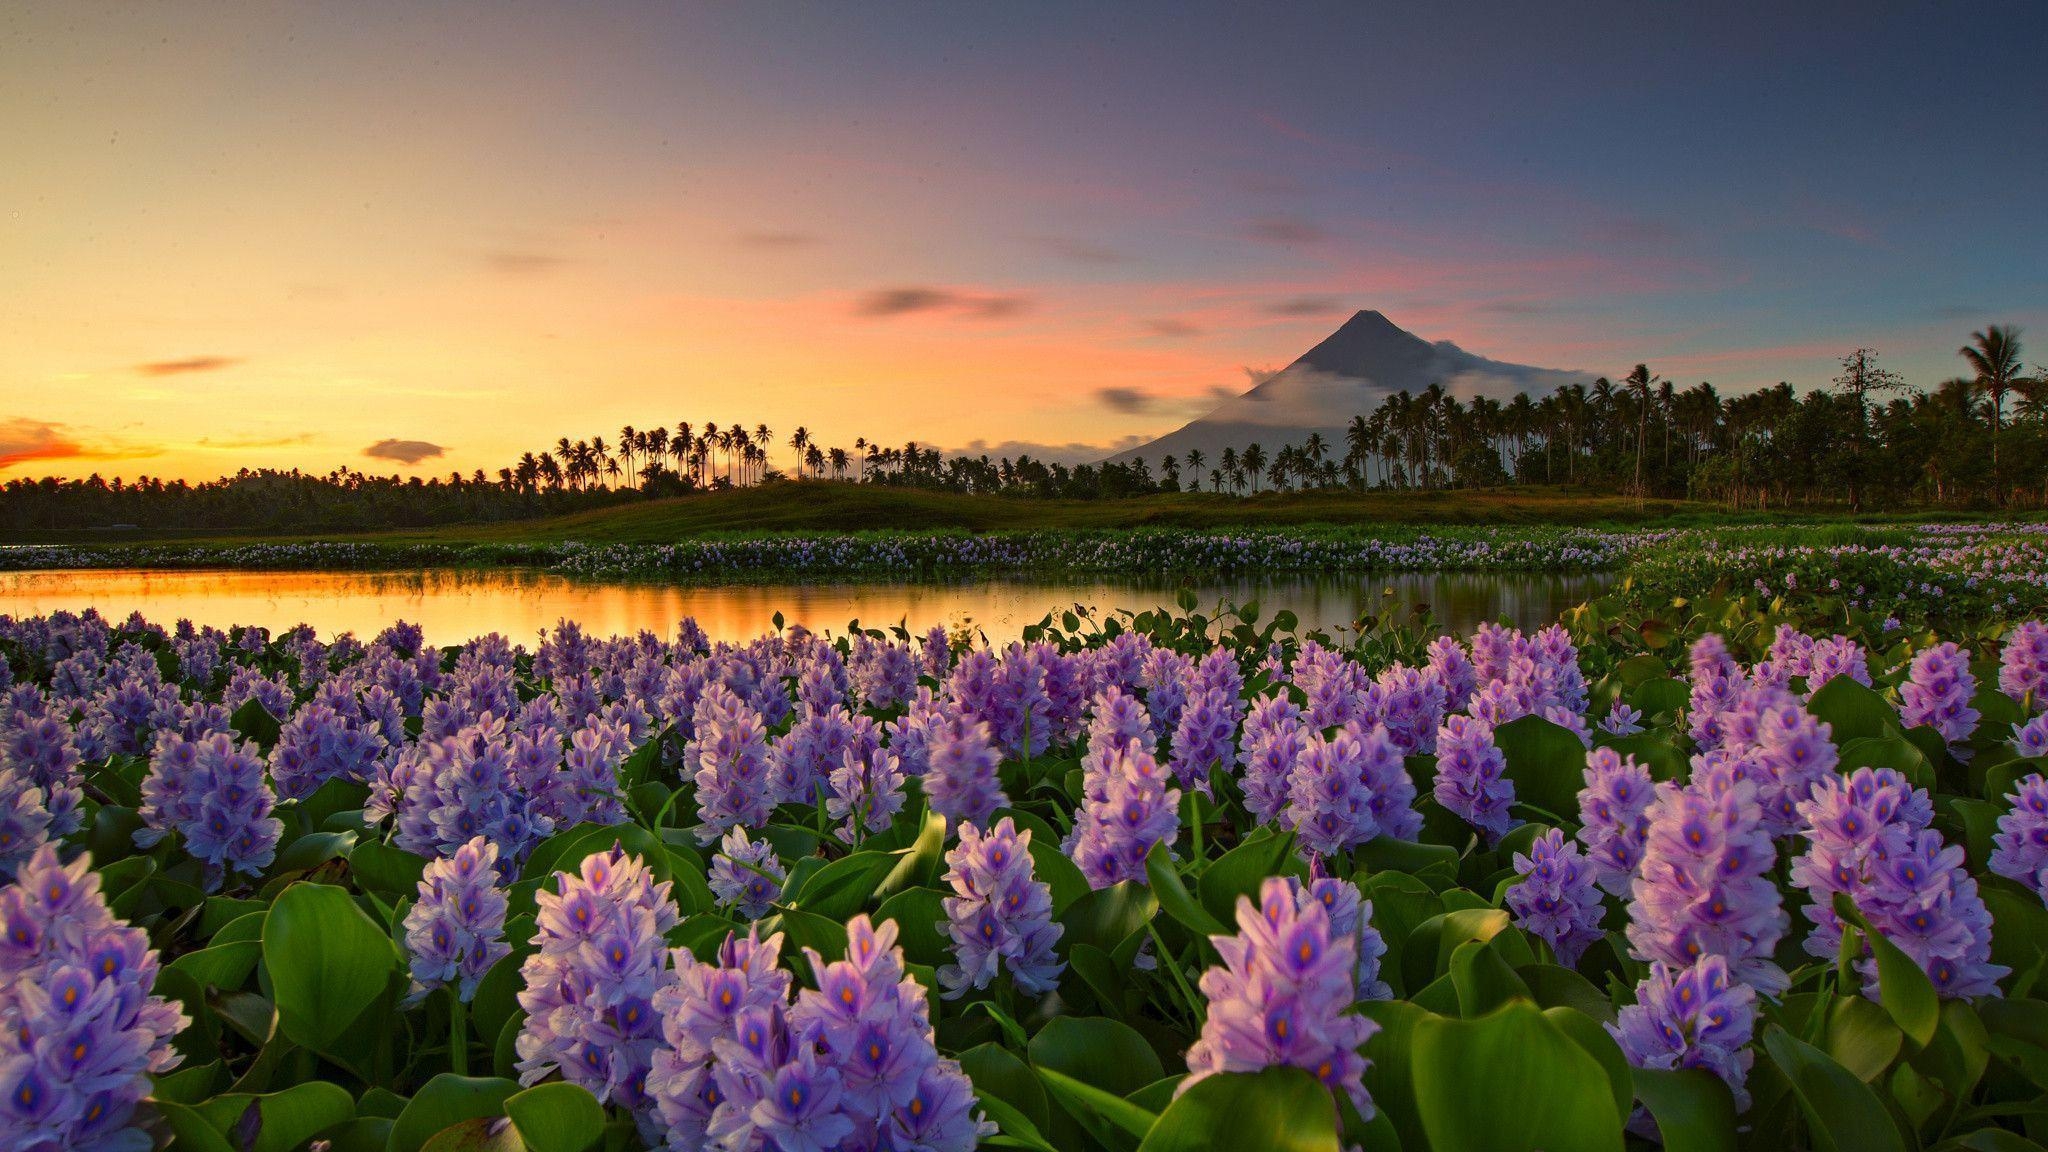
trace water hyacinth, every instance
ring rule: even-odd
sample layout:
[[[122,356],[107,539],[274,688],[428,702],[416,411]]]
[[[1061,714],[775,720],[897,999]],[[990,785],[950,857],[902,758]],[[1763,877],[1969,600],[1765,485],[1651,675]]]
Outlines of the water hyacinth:
[[[48,835],[55,838],[69,835],[81,825],[82,782],[79,770],[82,759],[71,726],[54,716],[18,709],[0,711],[0,748],[0,771],[11,771],[18,777],[17,788],[35,788],[41,790],[41,807],[49,814]]]
[[[1236,697],[1226,695],[1222,689],[1205,689],[1191,696],[1181,713],[1173,734],[1170,765],[1182,789],[1192,789],[1208,797],[1211,793],[1210,773],[1220,766],[1233,766],[1236,760]]]
[[[328,781],[338,779],[359,783],[367,780],[383,756],[388,743],[380,731],[357,727],[331,706],[311,702],[286,719],[269,757],[272,781],[283,799],[300,799],[310,795]]]
[[[2048,712],[2033,717],[2024,723],[2013,725],[2013,736],[2009,743],[2017,755],[2024,758],[2037,759],[2048,755]]]
[[[189,1022],[177,1004],[151,993],[160,965],[144,931],[113,918],[87,855],[63,866],[54,847],[45,845],[20,870],[16,882],[0,890],[0,1023],[9,1039],[0,1046],[0,1115],[7,1122],[6,1147],[23,1152],[68,1152],[75,1149],[145,1152],[154,1145],[138,1114],[152,1087],[151,1076],[171,1071],[181,1060],[170,1041]]]
[[[1374,1116],[1373,1103],[1361,1080],[1367,1063],[1359,1050],[1378,1029],[1377,1023],[1349,1011],[1357,999],[1355,939],[1334,932],[1323,902],[1314,898],[1301,899],[1287,877],[1268,877],[1261,886],[1259,904],[1240,896],[1236,916],[1239,934],[1210,937],[1224,965],[1205,970],[1198,985],[1209,1002],[1201,1035],[1185,1056],[1189,1074],[1176,1089],[1176,1096],[1212,1074],[1253,1072],[1280,1064],[1306,1069],[1334,1093],[1344,1093],[1364,1119]]]
[[[734,1038],[739,1018],[782,1007],[788,1000],[791,978],[778,964],[784,936],[777,932],[763,942],[751,928],[746,938],[730,935],[720,946],[715,964],[700,962],[685,948],[672,952],[674,978],[655,993],[653,1004],[661,1018],[663,1045],[654,1055],[646,1084],[669,1148],[677,1152],[696,1152],[704,1147],[711,1119],[725,1101],[713,1076],[714,1044]]]
[[[1602,746],[1588,753],[1579,800],[1581,826],[1577,835],[1585,849],[1599,887],[1613,895],[1627,897],[1642,857],[1648,828],[1647,811],[1656,794],[1650,773],[1630,756]]]
[[[991,740],[989,725],[968,715],[952,715],[939,720],[926,733],[927,770],[921,782],[931,809],[946,819],[950,828],[965,821],[978,827],[985,826],[996,810],[1009,804],[997,776],[1002,756]]]
[[[1926,971],[1938,994],[1949,998],[1997,995],[1996,981],[2006,970],[1990,963],[1991,921],[1973,878],[1962,868],[1962,849],[1945,845],[1939,833],[1928,827],[1934,814],[1929,797],[1893,769],[1858,768],[1853,774],[1824,781],[1802,807],[1810,848],[1793,864],[1792,883],[1813,897],[1805,912],[1815,925],[1805,944],[1808,953],[1831,958],[1838,952],[1845,928],[1832,907],[1835,894],[1848,895],[1873,928],[1897,945]],[[1877,994],[1875,959],[1867,956],[1859,962],[1868,995]]]
[[[1509,814],[1515,799],[1514,783],[1505,777],[1506,759],[1494,743],[1492,725],[1469,716],[1455,715],[1446,718],[1437,736],[1437,771],[1434,794],[1439,804],[1480,831],[1490,846],[1519,822]]]
[[[1776,859],[1753,783],[1737,781],[1720,787],[1659,784],[1649,809],[1643,859],[1633,880],[1627,937],[1638,959],[1684,969],[1705,955],[1724,958],[1735,976],[1764,994],[1776,996],[1788,986],[1787,976],[1770,957],[1789,924],[1778,889],[1767,876]]]
[[[1275,822],[1287,808],[1291,795],[1291,782],[1296,763],[1307,746],[1310,734],[1300,708],[1284,696],[1262,696],[1252,704],[1244,729],[1240,757],[1242,765],[1240,783],[1246,808],[1258,823]]]
[[[1076,819],[1076,832],[1070,854],[1093,888],[1104,888],[1126,880],[1144,880],[1146,856],[1156,842],[1171,842],[1179,827],[1178,808],[1181,792],[1169,786],[1171,775],[1138,741],[1132,740],[1110,757],[1103,773],[1102,792],[1085,796]]]
[[[698,833],[699,842],[710,843],[735,826],[759,827],[767,823],[777,803],[770,779],[770,755],[762,715],[727,693],[722,696],[708,692],[698,705],[695,721],[696,738],[686,752],[686,770],[693,771],[702,826]]]
[[[2048,780],[2036,772],[2016,781],[2013,791],[2005,797],[2011,807],[1999,817],[1997,834],[1993,838],[1994,849],[1988,861],[1991,872],[2021,882],[2048,902]]]
[[[647,1131],[652,1103],[644,1083],[662,1034],[653,998],[674,980],[663,938],[680,918],[667,881],[656,883],[643,861],[616,849],[584,858],[578,875],[557,872],[557,891],[539,890],[535,951],[524,962],[518,1004],[528,1014],[515,1042],[520,1082],[531,1085],[554,1073],[591,1091],[600,1100],[632,1112]]]
[[[1354,882],[1326,875],[1321,859],[1311,863],[1311,879],[1305,886],[1296,880],[1298,900],[1319,902],[1328,917],[1333,938],[1351,938],[1356,949],[1357,965],[1354,974],[1357,996],[1361,1000],[1391,999],[1393,994],[1391,987],[1380,977],[1381,963],[1388,949],[1384,939],[1372,923],[1373,907],[1371,901],[1362,899]]]
[[[225,732],[190,741],[168,733],[160,736],[148,776],[141,785],[142,804],[139,814],[144,826],[133,834],[136,845],[147,848],[173,832],[182,837],[186,852],[205,862],[208,887],[217,889],[231,872],[257,876],[273,862],[283,823],[271,814],[275,801],[254,744],[239,744]]]
[[[453,855],[428,862],[418,888],[418,899],[404,919],[413,1000],[434,989],[453,984],[461,1002],[473,1000],[478,980],[512,950],[503,937],[508,902],[506,892],[498,886],[498,848],[480,836],[459,847]]]
[[[1580,851],[1577,844],[1567,840],[1560,829],[1550,828],[1536,839],[1527,853],[1514,853],[1513,866],[1521,881],[1508,890],[1506,902],[1521,927],[1548,943],[1559,964],[1572,969],[1586,948],[1603,937],[1600,926],[1603,910],[1592,864]]]
[[[744,828],[734,827],[721,839],[719,852],[713,855],[708,872],[708,884],[720,904],[733,910],[744,919],[751,920],[764,916],[780,894],[786,872],[772,845],[765,837],[759,841],[751,840]]]
[[[1019,991],[1038,996],[1053,990],[1064,967],[1052,951],[1064,928],[1052,921],[1052,900],[1048,885],[1036,879],[1028,829],[1019,832],[1007,816],[985,834],[968,823],[959,827],[960,843],[947,852],[945,880],[954,893],[943,901],[947,919],[944,926],[952,942],[953,962],[939,969],[937,975],[948,999],[988,986],[1004,968]]]
[[[1961,760],[1970,759],[1970,751],[1964,744],[1976,730],[1980,714],[1971,704],[1976,690],[1976,680],[1969,668],[1968,655],[1951,642],[1944,642],[1919,651],[1911,662],[1908,680],[1899,686],[1901,724],[1907,727],[1930,726],[1947,742],[1951,753]]]
[[[1756,990],[1732,977],[1727,961],[1719,955],[1706,955],[1689,965],[1675,966],[1661,962],[1651,964],[1649,975],[1638,985],[1636,1002],[1622,1008],[1615,1023],[1606,1026],[1632,1066],[1650,1069],[1703,1068],[1727,1083],[1740,1113],[1748,1108],[1747,1076],[1755,1056],[1748,1046],[1754,1028]]]
[[[841,842],[857,845],[863,835],[887,831],[904,805],[903,777],[897,757],[887,750],[877,747],[866,751],[849,748],[843,754],[841,763],[830,775],[831,794],[824,803],[828,817],[842,822],[834,834]]]
[[[2035,620],[2025,620],[2017,624],[2008,634],[2002,650],[1998,680],[2000,690],[2032,713],[2048,711],[2048,624]]]

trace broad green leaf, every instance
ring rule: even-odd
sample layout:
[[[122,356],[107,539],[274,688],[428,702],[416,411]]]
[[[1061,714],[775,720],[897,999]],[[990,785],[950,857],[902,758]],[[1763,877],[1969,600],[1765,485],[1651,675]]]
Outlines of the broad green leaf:
[[[979,1093],[984,1098],[990,1095],[999,1097],[1030,1119],[1034,1127],[1042,1130],[1049,1122],[1049,1103],[1042,1081],[1024,1061],[1007,1049],[993,1043],[984,1043],[961,1053],[957,1059]]]
[[[864,909],[881,881],[896,866],[897,860],[889,854],[877,852],[856,852],[831,862],[811,875],[807,883],[794,897],[794,905],[808,912],[830,919],[846,921]]]
[[[1939,1000],[1931,980],[1917,962],[1870,925],[1847,893],[1836,893],[1833,902],[1835,912],[1841,919],[1860,928],[1875,957],[1882,1005],[1916,1048],[1923,1047],[1932,1040],[1940,1018]]]
[[[1112,1133],[1119,1132],[1142,1140],[1158,1120],[1155,1114],[1121,1097],[1091,1084],[1046,1067],[1039,1067],[1037,1071],[1049,1093],[1071,1115],[1099,1139],[1107,1143],[1123,1143]]]
[[[324,1051],[334,1045],[392,981],[400,963],[396,947],[386,931],[364,914],[343,888],[299,882],[283,891],[268,915],[263,934],[262,953],[286,1036],[315,1051]]]
[[[465,1077],[444,1072],[434,1077],[414,1095],[395,1120],[390,1136],[389,1152],[418,1152],[436,1133],[467,1120],[502,1116],[507,1099],[520,1089],[514,1080],[492,1077]]]
[[[1871,1089],[1840,1063],[1774,1024],[1767,1027],[1762,1046],[1787,1079],[1816,1146],[1824,1152],[1905,1152],[1905,1144],[1889,1113]],[[1839,676],[1830,685],[1847,679]]]
[[[504,1100],[504,1112],[518,1132],[528,1152],[582,1152],[596,1143],[603,1131],[605,1117],[603,1108],[587,1088],[562,1082],[540,1084],[514,1094]]]
[[[1267,877],[1285,874],[1293,846],[1292,834],[1255,833],[1210,864],[1201,874],[1197,886],[1202,906],[1222,925],[1234,925],[1238,900],[1249,897],[1256,904],[1261,885]]]
[[[1202,937],[1229,934],[1229,929],[1201,905],[1186,888],[1175,867],[1165,842],[1161,841],[1153,844],[1146,858],[1146,870],[1151,889],[1163,910],[1176,921]]]
[[[1730,1089],[1718,1077],[1700,1068],[1671,1070],[1634,1068],[1632,1072],[1636,1095],[1656,1121],[1666,1152],[1734,1152],[1738,1146],[1736,1110]]]
[[[1049,1020],[1030,1040],[1028,1052],[1030,1062],[1037,1068],[1056,1071],[1121,1096],[1155,1081],[1165,1074],[1158,1056],[1143,1036],[1129,1026],[1107,1018],[1062,1016]]]
[[[1338,1152],[1337,1111],[1329,1089],[1304,1069],[1282,1066],[1251,1074],[1222,1074],[1209,1076],[1191,1085],[1162,1112],[1140,1145],[1140,1152],[1206,1152],[1213,1149],[1254,1150],[1258,1152]]]
[[[1505,776],[1514,783],[1516,800],[1563,818],[1576,815],[1578,794],[1584,779],[1586,750],[1574,733],[1544,718],[1532,715],[1520,718],[1494,729],[1494,739],[1506,762]]]
[[[1125,881],[1107,888],[1095,890],[1075,901],[1061,918],[1065,928],[1063,942],[1069,947],[1082,943],[1092,944],[1107,953],[1114,954],[1118,947],[1134,933],[1141,931],[1158,911],[1159,903],[1149,888],[1134,881]]]
[[[1831,737],[1839,747],[1861,738],[1875,738],[1899,734],[1898,713],[1878,693],[1846,676],[1835,676],[1816,691],[1807,703],[1807,711],[1816,718],[1831,725]]]
[[[1493,1015],[1470,1021],[1431,1016],[1416,1020],[1413,1029],[1413,1083],[1421,1121],[1432,1147],[1440,1149],[1543,1150],[1547,1152],[1618,1152],[1622,1147],[1622,1122],[1606,1072],[1597,1060],[1531,1004],[1514,1001]]]

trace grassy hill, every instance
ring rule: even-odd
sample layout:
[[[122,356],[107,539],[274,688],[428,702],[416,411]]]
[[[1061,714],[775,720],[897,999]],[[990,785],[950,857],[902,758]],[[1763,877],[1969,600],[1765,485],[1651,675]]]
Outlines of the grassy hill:
[[[1826,510],[1801,509],[1794,513],[1730,515],[1714,504],[1668,500],[1636,501],[1630,497],[1551,488],[1440,492],[1276,493],[1245,497],[1198,493],[1163,494],[1124,500],[1077,501],[970,495],[811,481],[655,500],[550,518],[343,534],[267,535],[264,540],[347,539],[396,542],[499,543],[538,542],[645,543],[730,533],[937,530],[971,531],[1159,527],[1209,528],[1325,525],[1670,525],[1739,522],[1804,522],[1832,518]],[[243,534],[149,532],[145,531],[46,531],[0,535],[7,543],[89,543],[102,545],[133,541],[231,542],[257,539]],[[1932,518],[1955,519],[1954,513],[1934,513]],[[1899,519],[1865,516],[1870,521]]]

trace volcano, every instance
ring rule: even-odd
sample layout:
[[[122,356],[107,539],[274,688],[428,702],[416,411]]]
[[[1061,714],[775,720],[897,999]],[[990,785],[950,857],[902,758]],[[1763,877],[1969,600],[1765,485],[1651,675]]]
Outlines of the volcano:
[[[1481,395],[1504,400],[1518,393],[1540,394],[1570,382],[1592,382],[1594,374],[1505,363],[1470,353],[1447,341],[1431,342],[1402,329],[1378,311],[1362,310],[1284,369],[1176,431],[1109,458],[1117,463],[1142,458],[1155,466],[1166,454],[1182,457],[1193,448],[1215,462],[1225,447],[1239,449],[1256,442],[1270,454],[1284,446],[1298,446],[1318,432],[1341,454],[1344,429],[1354,416],[1369,415],[1386,396],[1403,390],[1416,394],[1434,383],[1466,401]]]

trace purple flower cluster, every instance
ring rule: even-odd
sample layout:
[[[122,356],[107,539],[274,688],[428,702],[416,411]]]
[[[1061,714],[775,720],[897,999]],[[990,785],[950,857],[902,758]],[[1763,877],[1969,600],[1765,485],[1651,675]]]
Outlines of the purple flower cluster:
[[[1385,940],[1371,922],[1373,907],[1371,902],[1364,900],[1354,882],[1325,875],[1319,858],[1311,864],[1311,879],[1305,886],[1296,880],[1297,900],[1320,903],[1329,919],[1332,938],[1348,938],[1354,942],[1357,958],[1355,973],[1356,993],[1359,1000],[1392,999],[1392,988],[1380,978],[1381,962],[1387,951]]]
[[[21,868],[16,881],[0,893],[0,1043],[0,1115],[8,1127],[0,1142],[19,1152],[69,1152],[76,1149],[146,1152],[154,1142],[138,1122],[138,1110],[152,1090],[151,1075],[170,1071],[181,1059],[169,1042],[189,1022],[177,1005],[151,993],[160,965],[145,933],[113,918],[87,855],[62,866],[53,847],[45,845]]]
[[[1284,695],[1258,697],[1253,703],[1244,726],[1239,756],[1242,767],[1240,783],[1248,812],[1259,823],[1269,823],[1279,819],[1291,800],[1291,778],[1311,735],[1300,708]]]
[[[2012,807],[2000,817],[1988,865],[1993,873],[2018,881],[2048,901],[2048,779],[2034,772],[2016,782],[2014,791],[2005,796]]]
[[[1738,780],[1728,784],[1659,785],[1649,809],[1643,860],[1634,879],[1627,937],[1638,959],[1684,969],[1705,955],[1724,958],[1735,976],[1769,996],[1786,989],[1787,977],[1771,958],[1789,923],[1777,888],[1767,875],[1776,858],[1753,783]]]
[[[1928,796],[1890,768],[1860,768],[1845,778],[1837,776],[1822,783],[1800,810],[1808,824],[1809,849],[1794,862],[1791,883],[1812,897],[1805,914],[1815,925],[1804,946],[1810,954],[1832,958],[1840,948],[1844,926],[1833,910],[1833,896],[1846,893],[1873,928],[1912,957],[1927,973],[1940,995],[1959,998],[1998,994],[1996,982],[2008,970],[1990,963],[1991,921],[1975,882],[1962,866],[1963,853],[1929,827],[1934,812]],[[1877,995],[1875,960],[1862,959],[1866,995]]]
[[[1031,831],[1017,831],[1007,816],[984,835],[971,825],[960,826],[960,843],[948,852],[945,879],[955,894],[942,901],[947,917],[944,926],[953,943],[954,963],[939,968],[937,976],[948,998],[957,997],[970,988],[985,988],[997,976],[999,967],[1007,969],[1014,985],[1027,994],[1039,995],[1053,990],[1064,967],[1052,950],[1064,927],[1053,922],[1049,885],[1037,879],[1030,850]]]
[[[0,709],[0,746],[0,773],[13,773],[17,790],[40,789],[40,806],[48,816],[47,835],[53,838],[64,837],[79,828],[82,817],[78,807],[82,799],[81,756],[71,727],[52,714]]]
[[[473,1000],[478,982],[498,961],[510,954],[512,948],[503,939],[508,896],[498,885],[498,848],[480,836],[459,847],[453,855],[428,862],[418,888],[418,899],[404,919],[412,984],[411,993],[415,1000],[436,988],[455,983],[460,1001]]]
[[[941,717],[925,731],[927,768],[922,787],[932,810],[944,817],[950,827],[964,822],[985,827],[995,811],[1009,804],[997,774],[1003,756],[991,741],[989,725],[968,715],[956,714]]]
[[[367,780],[383,757],[388,742],[378,730],[357,726],[331,706],[315,702],[296,711],[281,727],[279,737],[269,756],[272,782],[283,799],[299,799],[310,795],[329,780],[340,779],[359,783]]]
[[[2048,709],[2048,623],[2028,619],[2016,625],[2008,634],[2002,650],[1998,681],[2000,690],[2034,714]]]
[[[1733,1093],[1738,1111],[1746,1110],[1750,1101],[1745,1082],[1755,1054],[1748,1046],[1754,1028],[1756,990],[1734,978],[1724,957],[1708,954],[1689,965],[1652,964],[1649,975],[1637,987],[1637,1002],[1622,1009],[1615,1024],[1606,1025],[1632,1066],[1650,1069],[1704,1068],[1723,1080]]]
[[[789,1002],[790,976],[779,968],[780,934],[767,940],[727,938],[716,965],[698,962],[684,949],[674,953],[676,978],[656,999],[665,1045],[654,1057],[647,1085],[656,1107],[643,1132],[676,1152],[846,1152],[880,1150],[967,1152],[995,1129],[975,1115],[973,1088],[956,1062],[938,1056],[922,987],[905,973],[893,921],[875,929],[863,915],[848,924],[848,959],[828,963],[806,950],[818,984]]]
[[[1297,757],[1289,783],[1288,802],[1282,822],[1298,831],[1302,846],[1314,855],[1338,855],[1381,834],[1404,839],[1414,836],[1420,817],[1411,808],[1414,792],[1399,751],[1383,727],[1376,724],[1368,731],[1353,723],[1327,737],[1319,733],[1309,734]]]
[[[1971,753],[1964,745],[1976,729],[1981,714],[1971,705],[1977,683],[1969,668],[1968,655],[1952,643],[1946,642],[1919,651],[1911,661],[1908,680],[1899,686],[1901,722],[1907,727],[1930,726],[1945,740],[1956,757],[1967,761]]]
[[[578,875],[557,872],[558,890],[536,892],[538,914],[533,953],[522,964],[524,987],[517,1000],[528,1015],[515,1043],[521,1083],[533,1084],[558,1071],[566,1081],[588,1088],[602,1102],[618,1105],[648,1124],[652,1105],[645,1083],[654,1053],[661,1043],[661,1024],[653,998],[674,980],[663,938],[680,918],[666,882],[656,883],[643,861],[616,849],[584,858]]]
[[[731,908],[745,919],[752,920],[765,915],[780,894],[786,872],[772,845],[765,837],[758,841],[750,840],[744,828],[735,827],[727,832],[720,843],[720,851],[713,855],[708,872],[708,884],[720,904]]]
[[[1603,908],[1592,864],[1559,829],[1550,828],[1533,842],[1528,853],[1514,853],[1513,865],[1521,880],[1508,890],[1506,901],[1520,925],[1547,943],[1561,965],[1574,968],[1587,946],[1602,938],[1601,923]]]
[[[842,760],[829,777],[831,792],[826,801],[827,816],[842,822],[834,834],[843,842],[856,845],[864,835],[887,831],[905,802],[904,781],[897,756],[882,747],[865,750],[850,748],[843,753]]]
[[[1584,846],[1598,885],[1611,895],[1628,896],[1642,858],[1649,825],[1647,811],[1656,794],[1649,772],[1631,757],[1607,748],[1596,748],[1589,753],[1583,776],[1585,783],[1579,794],[1581,827],[1577,835]]]
[[[1358,998],[1356,938],[1335,932],[1323,901],[1303,893],[1288,878],[1270,877],[1263,882],[1257,907],[1248,897],[1238,900],[1236,935],[1210,937],[1224,965],[1207,969],[1199,984],[1209,1003],[1200,1037],[1185,1056],[1190,1075],[1176,1088],[1176,1095],[1213,1074],[1251,1072],[1281,1064],[1307,1069],[1334,1093],[1344,1093],[1365,1119],[1374,1116],[1373,1103],[1361,1080],[1367,1063],[1359,1050],[1379,1028],[1373,1021],[1349,1011]]]
[[[1509,814],[1515,799],[1514,783],[1505,777],[1506,759],[1494,743],[1492,724],[1463,714],[1446,717],[1437,737],[1437,771],[1433,795],[1442,806],[1482,832],[1488,845],[1497,843],[1504,834],[1520,822]]]
[[[208,886],[217,888],[231,871],[256,876],[272,863],[283,823],[272,814],[275,800],[254,744],[237,744],[231,735],[218,733],[193,741],[167,732],[161,735],[141,790],[143,802],[139,814],[145,826],[134,833],[135,844],[147,848],[173,832],[182,836],[186,852],[205,862]]]
[[[777,802],[770,780],[770,755],[762,716],[729,691],[706,692],[697,704],[694,721],[695,738],[685,750],[685,769],[693,774],[702,825],[698,833],[700,842],[709,843],[734,826],[760,827],[767,823]]]
[[[1110,755],[1102,771],[1099,794],[1090,786],[1076,819],[1076,832],[1069,852],[1093,888],[1104,888],[1126,880],[1145,880],[1145,858],[1155,843],[1172,841],[1179,829],[1178,807],[1181,792],[1168,786],[1172,777],[1138,741],[1132,740]]]

